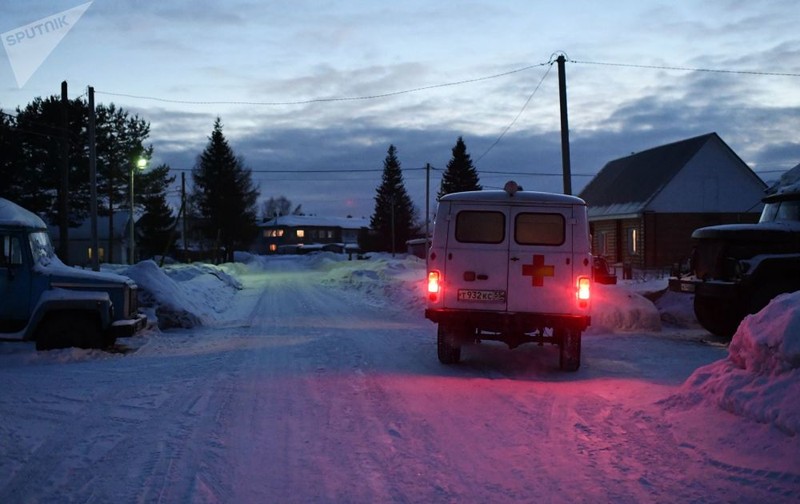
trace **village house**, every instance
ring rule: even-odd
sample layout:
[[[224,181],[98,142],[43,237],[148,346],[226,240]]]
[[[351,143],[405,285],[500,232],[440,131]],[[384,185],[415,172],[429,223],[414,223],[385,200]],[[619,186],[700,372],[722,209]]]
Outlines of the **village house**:
[[[115,263],[127,264],[129,256],[129,212],[116,212],[113,217],[113,239],[109,239],[111,231],[108,216],[97,216],[98,262],[103,263],[111,261]],[[91,221],[88,217],[79,227],[70,227],[68,231],[68,258],[61,257],[68,265],[86,266],[90,265],[92,260],[91,253]],[[58,226],[50,225],[48,229],[54,248],[58,251],[60,234]]]
[[[259,233],[251,251],[260,254],[291,253],[304,253],[321,250],[337,252],[358,252],[359,235],[369,229],[369,220],[362,218],[346,218],[288,215],[279,216],[259,224]]]
[[[587,202],[594,255],[605,257],[611,263],[638,269],[668,269],[691,253],[691,234],[696,228],[719,224],[757,222],[762,206],[760,201],[767,186],[730,147],[715,132],[704,135],[653,148],[608,162],[582,191],[579,196]]]

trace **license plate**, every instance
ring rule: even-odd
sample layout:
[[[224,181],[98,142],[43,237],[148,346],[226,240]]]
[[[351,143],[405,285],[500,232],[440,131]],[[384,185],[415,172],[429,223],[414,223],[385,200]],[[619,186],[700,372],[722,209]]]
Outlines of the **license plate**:
[[[457,294],[458,301],[469,301],[492,302],[505,302],[506,298],[506,292],[502,290],[482,290],[460,289]]]

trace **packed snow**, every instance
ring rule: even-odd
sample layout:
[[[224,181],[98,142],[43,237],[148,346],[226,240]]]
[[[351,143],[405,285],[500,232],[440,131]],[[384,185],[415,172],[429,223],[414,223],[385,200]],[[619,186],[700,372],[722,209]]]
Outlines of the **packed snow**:
[[[4,198],[0,198],[0,222],[9,225],[15,225],[28,227],[36,229],[46,229],[45,223],[39,216]]]
[[[664,291],[667,279],[655,278],[592,286],[592,325],[584,335],[582,365],[578,373],[560,373],[556,347],[528,345],[512,350],[492,342],[466,348],[460,366],[441,366],[436,359],[435,326],[424,318],[424,261],[410,256],[376,254],[363,261],[328,252],[303,256],[262,257],[239,254],[233,264],[156,265],[153,261],[107,269],[132,277],[142,289],[140,298],[151,324],[142,334],[120,340],[115,352],[70,349],[36,352],[30,343],[0,343],[0,378],[5,386],[0,402],[0,502],[796,502],[800,493],[800,292],[779,296],[762,311],[745,319],[729,345],[703,331],[693,319],[690,296]]]

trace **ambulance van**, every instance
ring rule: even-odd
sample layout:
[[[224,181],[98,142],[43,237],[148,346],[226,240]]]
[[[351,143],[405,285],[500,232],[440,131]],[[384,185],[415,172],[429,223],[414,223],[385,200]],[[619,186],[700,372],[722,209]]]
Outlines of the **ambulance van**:
[[[575,196],[521,190],[513,181],[506,183],[504,190],[469,191],[444,195],[439,202],[428,256],[426,317],[438,325],[437,350],[439,360],[446,365],[460,362],[462,346],[488,340],[504,342],[512,349],[524,343],[552,344],[559,346],[559,367],[566,371],[576,371],[580,366],[581,334],[590,325],[590,293],[592,262],[586,202]]]

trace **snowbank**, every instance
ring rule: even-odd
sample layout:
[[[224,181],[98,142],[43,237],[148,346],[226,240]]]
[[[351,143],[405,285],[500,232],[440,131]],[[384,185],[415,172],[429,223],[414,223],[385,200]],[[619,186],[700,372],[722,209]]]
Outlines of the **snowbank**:
[[[148,311],[148,319],[155,318],[160,329],[177,328],[190,328],[195,326],[212,324],[230,305],[236,291],[241,289],[241,282],[221,268],[206,264],[180,265],[167,266],[162,269],[154,261],[144,261],[124,270],[123,274],[133,279],[140,288],[140,305]]]
[[[645,297],[620,285],[606,285],[594,283],[592,287],[592,304],[590,333],[608,332],[661,331],[661,315],[655,305]]]
[[[800,434],[800,347],[800,292],[780,295],[759,313],[748,316],[741,323],[731,342],[727,358],[697,369],[684,384],[680,393],[669,400],[670,404],[682,404],[689,407],[703,401],[711,402],[732,413],[771,425],[791,435]]]

